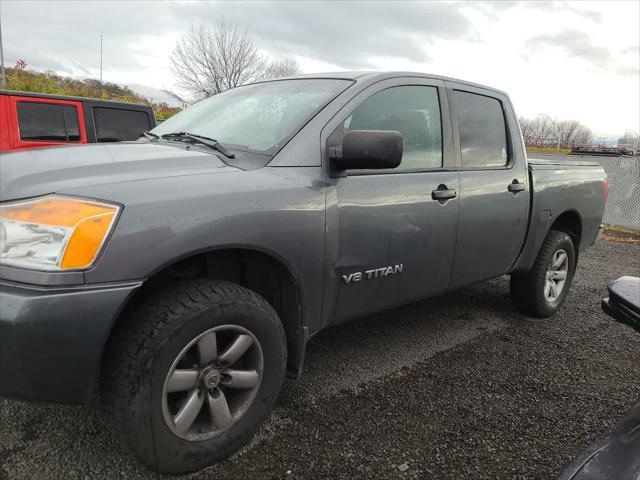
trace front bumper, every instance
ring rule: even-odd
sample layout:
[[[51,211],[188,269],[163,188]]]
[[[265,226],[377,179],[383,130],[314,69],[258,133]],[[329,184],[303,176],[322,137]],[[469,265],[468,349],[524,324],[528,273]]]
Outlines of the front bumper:
[[[103,349],[115,320],[128,299],[142,282],[111,285],[64,287],[43,287],[0,281],[0,396],[67,403],[84,403],[90,399],[95,387]]]

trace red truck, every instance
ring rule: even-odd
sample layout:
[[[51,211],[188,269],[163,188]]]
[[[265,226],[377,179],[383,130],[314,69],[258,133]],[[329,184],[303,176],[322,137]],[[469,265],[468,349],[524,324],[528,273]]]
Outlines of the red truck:
[[[142,133],[155,127],[156,123],[151,106],[78,97],[63,96],[25,92],[0,90],[0,152],[27,148],[88,143],[124,141],[138,139]]]

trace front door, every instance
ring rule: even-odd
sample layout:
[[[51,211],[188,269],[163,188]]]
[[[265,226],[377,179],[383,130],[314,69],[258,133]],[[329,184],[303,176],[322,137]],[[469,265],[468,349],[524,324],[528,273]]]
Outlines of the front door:
[[[339,118],[327,144],[339,144],[346,130],[396,130],[403,135],[403,159],[397,169],[376,171],[356,170],[346,172],[345,176],[329,179],[327,187],[327,250],[335,294],[334,321],[342,321],[395,305],[410,302],[447,288],[454,256],[458,217],[458,174],[453,165],[452,140],[446,93],[442,82],[407,78],[379,83],[354,98],[349,109]]]

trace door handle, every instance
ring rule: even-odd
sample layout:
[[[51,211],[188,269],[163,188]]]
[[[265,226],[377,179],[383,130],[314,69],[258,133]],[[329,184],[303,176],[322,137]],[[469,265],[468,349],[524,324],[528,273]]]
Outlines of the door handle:
[[[526,189],[526,185],[522,183],[521,183],[516,179],[514,179],[512,183],[509,184],[508,189],[511,192],[515,194],[516,193],[524,191]]]
[[[449,189],[444,185],[440,185],[437,189],[432,191],[432,200],[443,201],[454,198],[458,195],[455,189]]]

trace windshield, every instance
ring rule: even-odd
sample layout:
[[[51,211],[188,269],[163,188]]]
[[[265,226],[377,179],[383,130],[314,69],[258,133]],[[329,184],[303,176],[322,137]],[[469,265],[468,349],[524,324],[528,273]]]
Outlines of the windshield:
[[[215,139],[221,143],[261,152],[266,152],[279,148],[282,142],[292,135],[311,117],[351,83],[345,80],[329,79],[302,79],[267,82],[239,87],[203,100],[167,120],[151,131],[155,134],[160,135],[177,132],[186,132]]]

